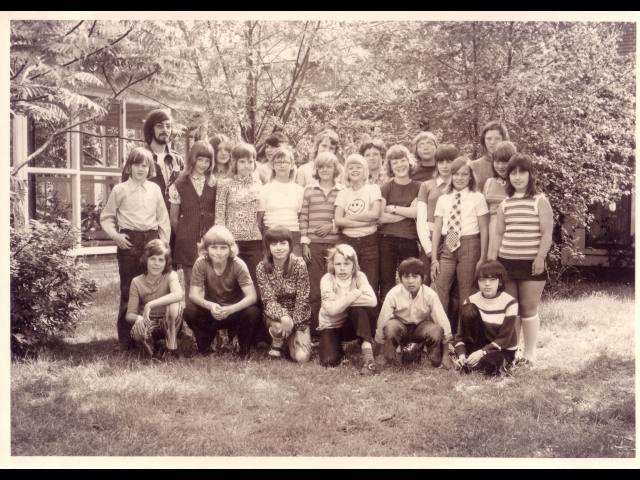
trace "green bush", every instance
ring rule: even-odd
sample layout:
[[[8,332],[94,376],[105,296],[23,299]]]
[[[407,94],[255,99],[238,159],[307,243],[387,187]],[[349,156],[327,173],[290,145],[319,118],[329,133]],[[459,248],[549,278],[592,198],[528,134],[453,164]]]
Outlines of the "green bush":
[[[36,354],[59,334],[72,332],[75,328],[80,310],[90,301],[92,293],[96,291],[95,283],[82,277],[81,273],[87,266],[78,263],[66,253],[73,247],[77,233],[65,219],[61,221],[62,227],[52,224],[44,224],[31,220],[29,229],[10,229],[10,272],[11,294],[10,322],[11,346],[12,355],[20,357]]]

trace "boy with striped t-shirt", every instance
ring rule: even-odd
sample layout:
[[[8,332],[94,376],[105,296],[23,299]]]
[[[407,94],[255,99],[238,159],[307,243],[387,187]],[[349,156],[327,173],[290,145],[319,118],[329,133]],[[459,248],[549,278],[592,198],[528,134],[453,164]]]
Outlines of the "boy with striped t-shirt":
[[[499,262],[491,260],[483,263],[479,268],[476,277],[480,291],[468,297],[461,310],[458,328],[455,338],[455,354],[458,359],[458,366],[467,371],[471,369],[482,371],[487,375],[496,375],[514,360],[517,346],[516,323],[517,319],[518,305],[515,299],[504,291],[507,278],[506,270]]]
[[[334,222],[334,205],[338,193],[346,188],[343,184],[335,183],[340,174],[338,158],[332,152],[323,152],[317,156],[314,162],[314,170],[313,177],[316,181],[305,188],[299,220],[303,258],[306,262],[310,283],[311,335],[320,335],[317,331],[318,323],[318,316],[321,305],[320,283],[327,270],[326,260],[327,250],[339,243],[340,236]]]

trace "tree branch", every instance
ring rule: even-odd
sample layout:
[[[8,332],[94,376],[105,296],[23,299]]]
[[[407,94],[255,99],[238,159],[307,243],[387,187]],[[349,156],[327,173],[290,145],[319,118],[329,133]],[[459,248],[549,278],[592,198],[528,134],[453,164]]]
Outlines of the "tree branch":
[[[134,28],[134,25],[120,37],[108,45],[103,47],[88,54],[84,59],[85,59],[106,49],[114,45],[124,39]],[[60,66],[62,68],[66,67],[81,60],[83,58],[77,58],[70,61]],[[47,71],[36,75],[27,80],[32,81],[39,77],[47,74],[51,72],[51,68]]]
[[[147,75],[131,83],[132,82],[129,83],[124,87],[114,96],[112,100],[114,100],[123,92],[134,85],[141,82],[157,73],[157,71],[155,70],[153,71]],[[130,77],[131,78],[134,76]]]
[[[39,155],[48,148],[48,147],[55,138],[57,136],[66,133],[70,130],[75,127],[92,121],[100,117],[100,115],[95,115],[87,119],[68,126],[61,129],[51,134],[47,139],[44,144],[30,155],[23,161],[16,165],[11,171],[10,175],[14,176],[18,171]]]
[[[88,156],[94,160],[102,165],[104,165],[104,163],[101,158],[96,157],[90,153],[85,150],[81,150],[83,154]]]
[[[81,21],[67,33],[65,34],[63,38],[69,35],[84,23],[84,20]]]
[[[116,93],[116,90],[108,77],[104,64],[104,62],[101,66],[103,73],[104,76],[107,82],[111,88],[114,94]]]
[[[85,135],[93,137],[102,138],[115,138],[124,140],[131,141],[146,143],[145,140],[126,137],[121,136],[117,135],[100,135],[82,131],[82,135]],[[66,133],[68,132],[63,132]]]
[[[88,34],[88,37],[91,37],[95,27],[97,23],[97,21],[96,19],[93,23],[93,24]]]
[[[48,93],[47,95],[44,95],[30,99],[23,98],[15,99],[10,100],[10,103],[13,103],[21,101],[28,102],[32,102],[48,97]]]
[[[12,76],[10,78],[11,82],[12,81],[19,76],[19,75],[23,70],[27,64],[28,62],[28,61],[24,63],[23,63],[19,70]]]

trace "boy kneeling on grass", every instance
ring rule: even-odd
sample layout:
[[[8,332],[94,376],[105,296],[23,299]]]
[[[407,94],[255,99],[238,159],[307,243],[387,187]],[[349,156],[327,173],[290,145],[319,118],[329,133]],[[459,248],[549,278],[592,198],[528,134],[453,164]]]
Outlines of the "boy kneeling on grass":
[[[435,291],[423,284],[424,276],[424,264],[416,258],[411,257],[403,261],[397,269],[401,282],[390,290],[386,297],[379,316],[375,341],[382,346],[382,351],[376,359],[377,366],[384,367],[393,360],[398,345],[403,346],[403,358],[419,354],[425,344],[428,348],[429,358],[435,367],[443,366],[448,369],[454,366],[449,356],[448,345],[452,339],[450,323]]]
[[[504,291],[508,273],[499,261],[491,260],[480,265],[476,274],[476,280],[480,291],[467,298],[461,309],[459,323],[455,339],[455,354],[458,359],[457,366],[467,373],[471,370],[483,371],[487,375],[498,375],[513,362],[517,348],[516,320],[517,320],[518,305],[515,299]]]
[[[240,356],[245,356],[249,353],[255,329],[261,318],[261,310],[256,306],[257,294],[247,266],[237,255],[239,250],[230,231],[225,226],[213,226],[204,236],[198,246],[199,257],[193,266],[189,296],[192,303],[185,308],[184,315],[185,322],[193,330],[199,352],[205,356],[213,352],[212,343],[220,329],[232,329],[237,332]]]

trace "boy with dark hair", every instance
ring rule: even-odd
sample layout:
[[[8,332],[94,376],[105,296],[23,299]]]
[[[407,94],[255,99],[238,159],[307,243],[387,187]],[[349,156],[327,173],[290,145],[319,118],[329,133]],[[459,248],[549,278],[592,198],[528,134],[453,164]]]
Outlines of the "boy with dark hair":
[[[369,168],[369,175],[366,183],[381,186],[388,182],[391,178],[386,174],[386,169],[382,168],[384,163],[384,159],[387,152],[387,147],[381,139],[376,138],[362,142],[359,148],[359,154],[363,156],[367,161]]]
[[[280,146],[287,147],[289,144],[289,140],[285,134],[281,132],[273,132],[267,136],[263,150],[266,158],[266,162],[262,164],[258,163],[255,174],[263,185],[270,182],[271,179],[273,166],[272,161],[275,152]]]
[[[379,316],[375,341],[383,347],[375,362],[378,366],[383,367],[393,360],[398,345],[403,346],[403,358],[419,354],[423,344],[428,345],[430,362],[437,367],[441,364],[446,368],[453,366],[449,356],[448,345],[451,339],[451,331],[449,321],[437,295],[432,289],[423,284],[424,276],[424,264],[414,257],[404,260],[399,266],[398,271],[401,282],[388,292]]]

